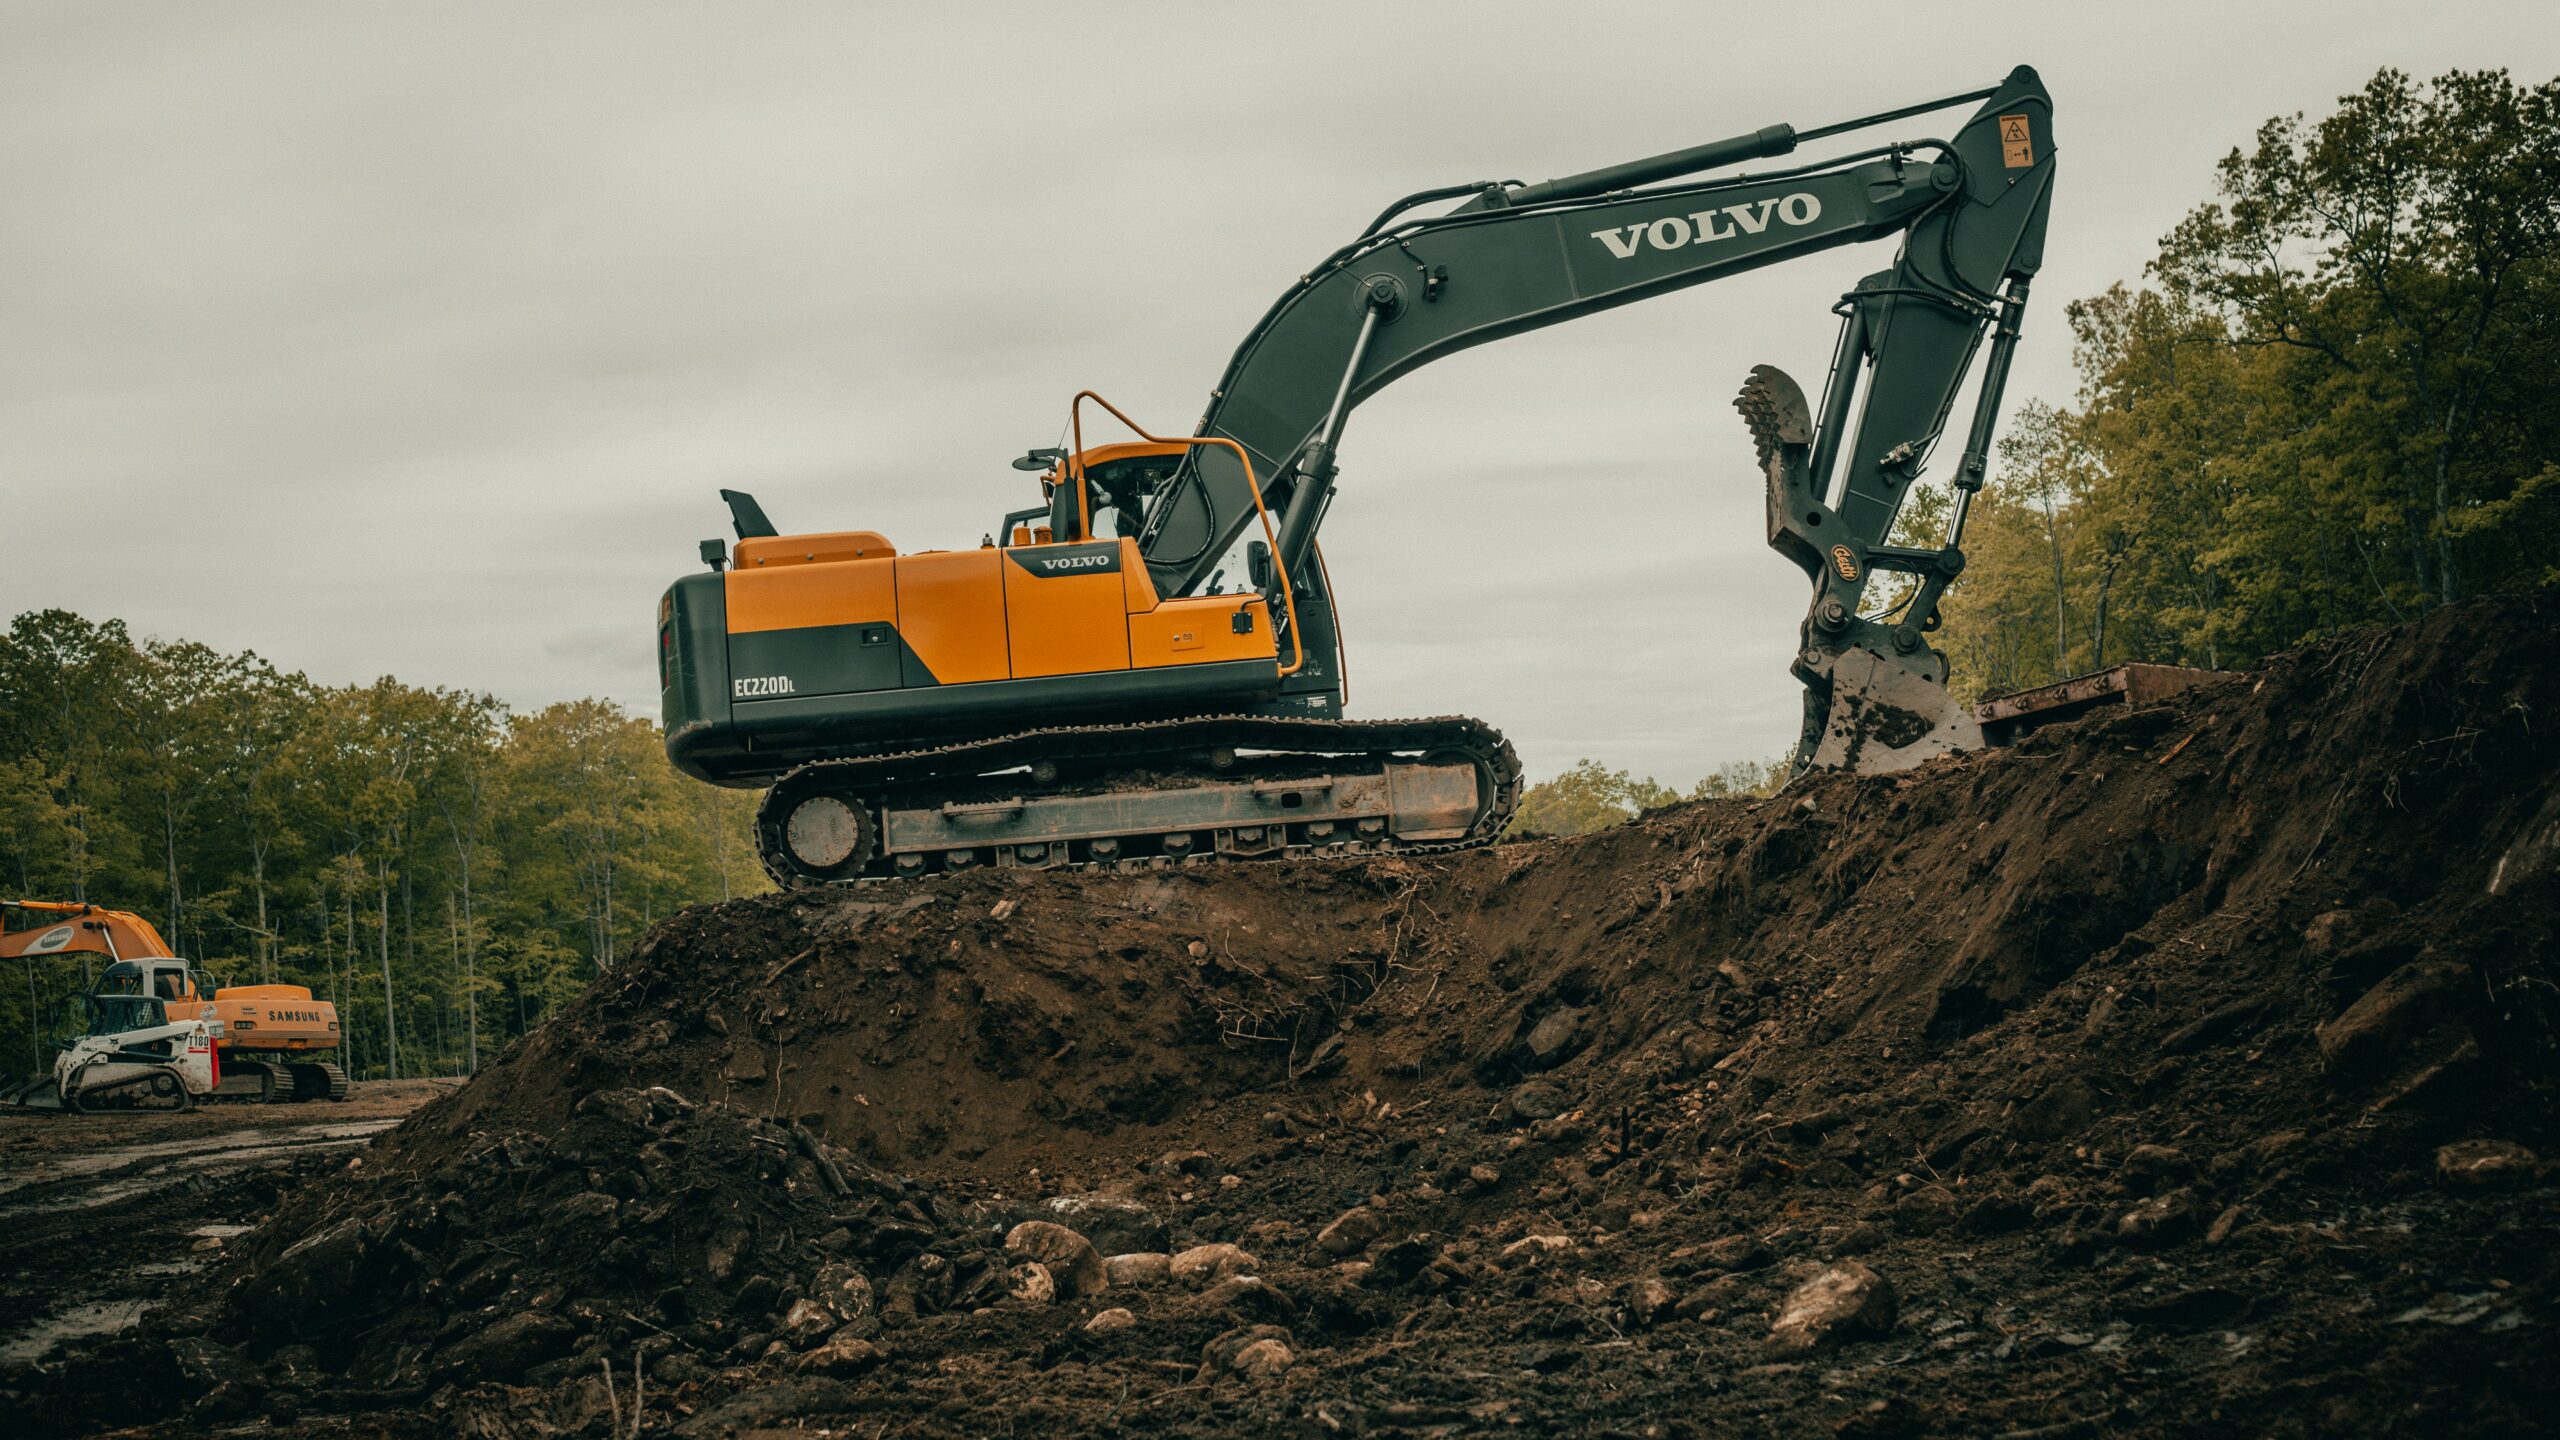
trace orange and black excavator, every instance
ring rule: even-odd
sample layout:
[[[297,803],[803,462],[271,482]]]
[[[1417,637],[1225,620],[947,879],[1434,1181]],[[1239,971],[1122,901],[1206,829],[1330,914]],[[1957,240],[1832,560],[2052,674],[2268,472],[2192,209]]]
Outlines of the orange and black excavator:
[[[202,1098],[237,1098],[276,1102],[349,1098],[350,1080],[327,1055],[342,1043],[335,1006],[296,985],[215,986],[201,980],[186,961],[175,957],[155,927],[136,914],[81,903],[0,900],[0,960],[94,955],[108,962],[79,998],[87,1013],[86,1033],[63,1041],[52,1074],[0,1091],[0,1104],[30,1109],[185,1108]]]
[[[1043,504],[1010,514],[977,550],[901,552],[875,531],[782,535],[750,496],[726,490],[737,542],[704,541],[705,572],[676,581],[658,610],[665,745],[677,767],[716,784],[769,787],[755,824],[763,862],[782,885],[918,876],[985,865],[1040,868],[1343,849],[1429,851],[1489,843],[1513,812],[1521,774],[1509,743],[1476,719],[1348,720],[1334,599],[1315,538],[1336,490],[1336,456],[1349,411],[1397,377],[1455,350],[1853,243],[1898,240],[1896,259],[1843,296],[1835,361],[1818,405],[1777,369],[1757,367],[1739,397],[1768,491],[1768,542],[1807,573],[1814,588],[1793,671],[1808,689],[1796,765],[1878,772],[1982,743],[1974,718],[1948,696],[1946,658],[1928,643],[1947,586],[1961,570],[1965,508],[1980,485],[2031,279],[2040,265],[2055,165],[2050,96],[2023,66],[1998,85],[1800,132],[1788,125],[1538,184],[1475,182],[1405,197],[1281,296],[1241,344],[1192,435],[1154,435],[1088,391],[1070,406],[1071,449],[1032,451],[1013,464],[1039,474]],[[1888,538],[1978,359],[1980,377],[1943,544],[1915,548]],[[1815,140],[1978,102],[1950,138],[1908,138],[1757,173],[1711,175]],[[1104,412],[1137,438],[1088,446],[1084,426]]]

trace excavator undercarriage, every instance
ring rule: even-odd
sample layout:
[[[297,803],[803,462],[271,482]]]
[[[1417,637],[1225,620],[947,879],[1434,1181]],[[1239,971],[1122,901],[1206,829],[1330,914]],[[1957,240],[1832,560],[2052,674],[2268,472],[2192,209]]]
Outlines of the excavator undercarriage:
[[[787,773],[768,791],[755,819],[759,851],[777,882],[787,886],[853,879],[908,878],[986,867],[1032,869],[1165,866],[1202,858],[1262,858],[1294,853],[1434,852],[1488,844],[1516,809],[1522,770],[1508,741],[1480,721],[1461,717],[1400,721],[1357,721],[1230,715],[1107,726],[1065,727],[892,755],[813,762]]]

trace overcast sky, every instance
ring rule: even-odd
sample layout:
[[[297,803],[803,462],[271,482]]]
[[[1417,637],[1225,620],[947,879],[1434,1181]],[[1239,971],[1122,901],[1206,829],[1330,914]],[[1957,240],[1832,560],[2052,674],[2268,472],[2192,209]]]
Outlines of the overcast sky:
[[[2560,27],[2549,4],[1622,5],[129,4],[0,2],[0,614],[54,606],[267,657],[333,684],[376,677],[489,690],[521,708],[596,693],[654,714],[654,600],[726,521],[717,488],[752,490],[784,530],[875,528],[906,549],[964,547],[1035,495],[1007,459],[1058,439],[1070,394],[1091,385],[1158,429],[1188,431],[1234,345],[1280,290],[1398,194],[1486,176],[1538,180],[1783,122],[1803,127],[1997,80],[2015,62],[2037,65],[2055,97],[2060,171],[2050,244],[2011,399],[2070,396],[2062,302],[2138,276],[2158,237],[2209,191],[2213,161],[2276,112],[2322,111],[2378,68],[2512,67],[2526,81],[2560,72]],[[1888,253],[1866,246],[1478,348],[1400,381],[1354,417],[1325,546],[1345,613],[1356,715],[1476,713],[1508,729],[1539,777],[1588,755],[1676,782],[1789,744],[1799,700],[1786,670],[1805,582],[1764,544],[1751,446],[1728,403],[1750,365],[1771,361],[1816,385],[1835,334],[1829,304]]]

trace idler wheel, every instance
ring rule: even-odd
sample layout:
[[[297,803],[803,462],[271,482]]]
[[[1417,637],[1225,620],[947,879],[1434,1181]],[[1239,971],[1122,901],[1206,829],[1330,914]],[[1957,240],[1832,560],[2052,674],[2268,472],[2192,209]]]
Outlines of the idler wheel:
[[[855,878],[871,858],[877,826],[862,804],[839,794],[815,791],[795,797],[785,796],[760,819],[758,839],[770,865],[787,884],[805,886]]]

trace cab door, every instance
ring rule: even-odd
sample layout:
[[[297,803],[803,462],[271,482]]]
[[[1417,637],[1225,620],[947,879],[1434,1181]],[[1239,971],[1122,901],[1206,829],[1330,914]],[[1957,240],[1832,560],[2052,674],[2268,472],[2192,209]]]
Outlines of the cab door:
[[[1113,539],[1095,542],[1008,547],[1002,550],[1006,620],[1015,678],[1031,678],[1127,669],[1130,663],[1124,548],[1134,550],[1134,543]]]

